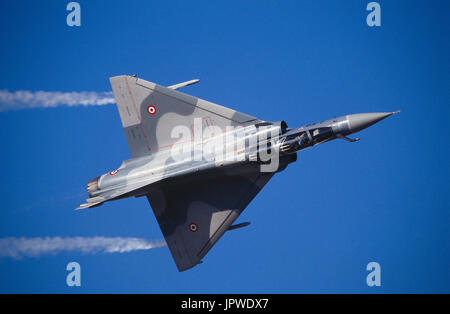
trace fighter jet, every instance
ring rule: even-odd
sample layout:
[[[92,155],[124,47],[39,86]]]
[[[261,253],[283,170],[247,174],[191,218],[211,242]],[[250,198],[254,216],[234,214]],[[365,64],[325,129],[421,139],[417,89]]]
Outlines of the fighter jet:
[[[242,212],[272,177],[297,160],[297,152],[336,139],[354,142],[359,138],[351,139],[349,135],[362,130],[397,112],[352,114],[290,129],[284,121],[270,122],[179,92],[177,89],[199,82],[194,80],[166,87],[133,76],[123,75],[109,78],[132,158],[122,162],[121,166],[88,182],[87,189],[89,196],[85,204],[80,205],[77,209],[92,208],[107,202],[130,197],[147,197],[178,270],[183,271],[196,266],[222,236],[228,231],[247,226],[249,222],[232,225]]]

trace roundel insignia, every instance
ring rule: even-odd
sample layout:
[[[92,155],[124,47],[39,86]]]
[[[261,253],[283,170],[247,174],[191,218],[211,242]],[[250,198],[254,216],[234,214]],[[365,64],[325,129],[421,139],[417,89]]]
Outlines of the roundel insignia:
[[[156,107],[152,105],[149,105],[147,108],[147,112],[151,115],[155,115],[157,111]]]
[[[120,171],[118,170],[113,170],[115,171],[111,171],[109,174],[112,176],[118,173]]]
[[[193,223],[189,224],[189,230],[192,232],[197,232],[198,228],[197,224]]]

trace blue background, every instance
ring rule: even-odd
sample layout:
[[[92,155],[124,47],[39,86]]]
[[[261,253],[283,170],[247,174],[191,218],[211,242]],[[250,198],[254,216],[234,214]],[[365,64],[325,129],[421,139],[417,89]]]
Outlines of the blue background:
[[[140,77],[166,86],[199,77],[201,82],[182,91],[267,120],[285,120],[292,127],[352,113],[402,110],[401,114],[389,118],[359,134],[361,141],[354,144],[336,141],[301,152],[298,162],[274,177],[237,221],[252,221],[250,227],[225,234],[200,265],[186,272],[178,273],[167,247],[134,253],[83,255],[74,252],[19,260],[0,258],[0,292],[147,292],[151,293],[194,292],[277,292],[450,292],[449,133],[449,1],[380,1],[382,27],[367,27],[367,1],[79,1],[82,10],[81,27],[67,27],[67,1],[2,1],[0,5],[1,40],[0,89],[60,91],[110,91],[109,76],[137,73]],[[72,210],[87,198],[85,187],[88,180],[116,168],[130,156],[115,104],[104,106],[22,110],[0,113],[0,138],[2,146],[0,237],[85,236],[116,236],[158,239],[163,236],[145,198],[132,198],[106,204],[95,209],[78,212]],[[82,287],[66,287],[66,264],[72,261],[80,262],[82,270]],[[382,286],[370,288],[366,284],[366,265],[373,261],[380,263]]]

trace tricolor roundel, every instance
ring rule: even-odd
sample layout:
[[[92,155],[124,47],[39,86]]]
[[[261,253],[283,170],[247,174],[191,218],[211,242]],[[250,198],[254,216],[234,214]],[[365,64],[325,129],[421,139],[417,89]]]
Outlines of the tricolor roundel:
[[[156,107],[153,105],[149,105],[147,108],[147,110],[148,114],[153,115],[155,115],[157,111]]]
[[[197,224],[193,223],[190,223],[189,226],[189,230],[192,232],[197,232],[198,228]]]

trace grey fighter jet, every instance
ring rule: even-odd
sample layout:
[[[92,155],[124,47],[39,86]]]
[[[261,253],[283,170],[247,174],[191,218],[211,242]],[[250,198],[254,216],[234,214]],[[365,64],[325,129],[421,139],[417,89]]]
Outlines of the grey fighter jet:
[[[179,271],[187,270],[198,264],[225,232],[247,226],[248,222],[232,225],[242,212],[275,173],[282,171],[291,163],[297,160],[298,151],[335,139],[341,139],[351,142],[358,141],[347,137],[397,112],[369,113],[348,115],[296,128],[289,128],[285,122],[269,122],[177,91],[176,89],[199,82],[195,80],[166,87],[132,76],[123,75],[110,78],[113,91],[132,158],[123,162],[119,168],[89,181],[87,187],[89,196],[87,203],[80,205],[77,209],[91,208],[109,201],[130,197],[147,197]]]

